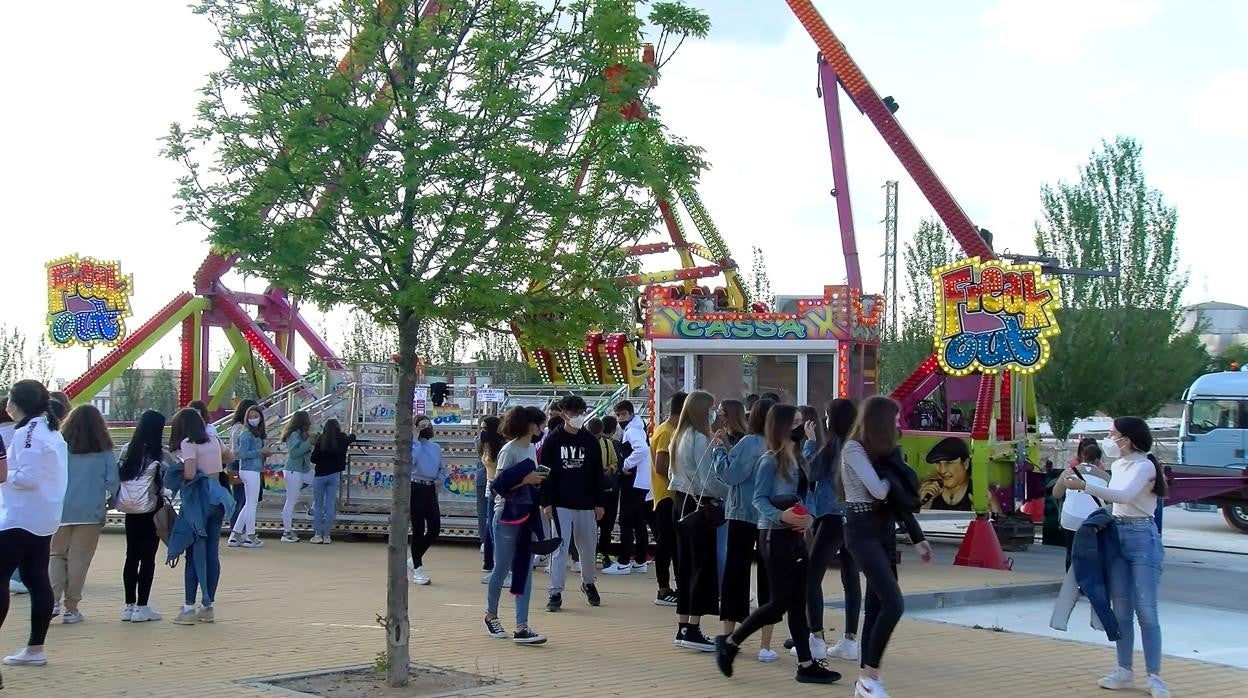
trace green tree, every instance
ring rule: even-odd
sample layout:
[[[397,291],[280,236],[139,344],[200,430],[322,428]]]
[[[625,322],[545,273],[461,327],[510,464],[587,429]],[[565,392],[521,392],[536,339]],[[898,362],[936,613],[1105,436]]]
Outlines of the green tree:
[[[903,252],[907,291],[901,313],[901,325],[898,336],[885,336],[881,349],[880,364],[880,392],[892,392],[934,349],[933,335],[935,324],[934,287],[931,273],[933,269],[952,263],[961,256],[956,242],[946,228],[936,219],[923,219],[911,240],[906,243]]]
[[[109,419],[113,421],[132,421],[137,420],[143,409],[143,377],[140,370],[132,366],[123,371],[110,386],[109,407]]]
[[[146,382],[141,403],[143,409],[149,409],[157,411],[169,418],[179,409],[178,400],[178,388],[173,371],[167,368],[166,360],[162,358],[160,368],[154,371]]]
[[[1239,343],[1229,346],[1212,359],[1208,371],[1212,372],[1232,370],[1232,365],[1241,368],[1248,365],[1248,344]]]
[[[1061,327],[1061,334],[1050,338],[1051,356],[1049,364],[1036,374],[1036,386],[1038,398],[1044,408],[1051,428],[1056,438],[1064,444],[1077,420],[1093,414],[1104,401],[1106,391],[1114,389],[1103,382],[1102,374],[1104,345],[1108,320],[1105,312],[1097,309],[1067,309],[1059,311],[1058,319]]]
[[[625,294],[609,277],[625,264],[620,247],[633,243],[658,222],[647,189],[694,178],[703,165],[697,150],[667,137],[653,107],[645,122],[627,122],[622,112],[653,78],[638,56],[637,43],[644,30],[658,32],[658,50],[709,29],[705,15],[674,2],[652,4],[649,25],[637,17],[632,0],[577,2],[510,0],[438,0],[427,15],[412,1],[311,3],[295,0],[200,0],[195,9],[214,23],[227,66],[210,76],[194,127],[171,127],[165,152],[187,168],[178,193],[185,218],[205,225],[216,248],[241,253],[240,266],[325,308],[346,300],[397,334],[398,370],[395,482],[408,481],[417,344],[424,328],[497,326],[517,319],[530,343],[551,346],[575,340]],[[406,685],[409,660],[408,585],[406,579],[407,488],[395,486],[390,525],[386,621],[388,678],[392,686]],[[350,27],[352,50],[340,72],[334,50],[346,42],[342,27]],[[615,64],[626,69],[609,80],[605,71]]]
[[[16,328],[10,328],[0,325],[0,392],[7,393],[12,384],[24,378],[24,369],[26,362],[25,348],[26,342],[24,334]]]
[[[1062,276],[1063,306],[1074,310],[1101,310],[1101,318],[1093,323],[1083,318],[1074,323],[1074,331],[1094,331],[1095,336],[1065,339],[1081,348],[1076,352],[1055,352],[1046,373],[1065,373],[1088,377],[1095,382],[1076,386],[1053,378],[1041,383],[1038,399],[1052,411],[1052,403],[1069,401],[1071,392],[1098,396],[1096,406],[1112,415],[1131,414],[1148,417],[1178,395],[1209,360],[1195,333],[1178,333],[1182,294],[1189,277],[1179,269],[1175,241],[1177,210],[1167,205],[1160,191],[1148,187],[1142,167],[1140,146],[1130,138],[1122,137],[1103,144],[1080,170],[1080,181],[1042,187],[1043,222],[1037,222],[1036,244],[1041,254],[1056,256],[1068,267],[1117,270],[1116,276]]]
[[[752,246],[751,251],[752,255],[751,266],[747,283],[749,294],[752,300],[765,303],[769,307],[774,307],[775,301],[770,275],[763,250],[757,246]]]

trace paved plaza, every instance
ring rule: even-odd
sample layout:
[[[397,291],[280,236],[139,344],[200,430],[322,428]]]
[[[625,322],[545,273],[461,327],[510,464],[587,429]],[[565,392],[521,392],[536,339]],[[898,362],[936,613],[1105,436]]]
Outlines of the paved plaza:
[[[374,618],[384,612],[385,543],[340,541],[331,547],[280,543],[270,538],[261,550],[222,549],[224,568],[215,624],[181,628],[170,623],[180,603],[182,570],[159,569],[152,601],[166,616],[160,623],[128,624],[118,621],[124,536],[110,532],[102,538],[81,607],[88,620],[72,627],[55,620],[47,642],[50,663],[44,668],[4,667],[5,696],[279,696],[242,683],[266,676],[372,663],[384,646],[384,635]],[[738,660],[736,676],[729,680],[717,673],[711,656],[673,648],[674,610],[653,606],[654,575],[599,578],[604,606],[590,609],[570,577],[562,613],[544,613],[544,592],[535,590],[531,623],[551,640],[542,647],[521,647],[485,636],[481,623],[484,589],[479,580],[480,556],[473,545],[450,543],[436,546],[426,560],[434,581],[429,587],[412,587],[412,661],[497,678],[507,683],[488,693],[509,698],[569,696],[645,696],[658,692],[685,697],[852,695],[852,681],[831,687],[795,684],[789,658],[767,666],[754,661],[758,640],[752,640]],[[1114,664],[1110,644],[1096,645],[908,620],[899,628],[885,660],[888,688],[898,698],[985,696],[1104,696],[1094,680]],[[1047,577],[951,567],[952,546],[937,546],[941,564],[927,566],[906,562],[901,581],[908,594],[1050,581]],[[1243,696],[1248,671],[1167,657],[1166,674],[1176,696]],[[13,650],[26,640],[28,597],[14,597],[8,621],[0,634],[0,649]],[[514,614],[506,593],[499,613],[510,631]],[[831,666],[850,676],[851,664],[832,660]],[[825,582],[828,589],[840,586],[834,571]],[[839,626],[840,611],[828,610],[829,621]],[[543,587],[548,577],[538,572],[535,582]],[[708,634],[720,624],[706,620]],[[788,633],[777,629],[777,645]]]

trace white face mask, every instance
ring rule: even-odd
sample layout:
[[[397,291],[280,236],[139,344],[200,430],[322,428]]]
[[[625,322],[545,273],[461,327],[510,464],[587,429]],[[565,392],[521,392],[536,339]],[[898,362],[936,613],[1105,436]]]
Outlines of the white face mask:
[[[259,426],[261,420],[258,418],[250,418],[246,421],[250,426],[254,428]]]
[[[1122,456],[1121,450],[1115,440],[1107,437],[1107,438],[1101,440],[1100,445],[1103,454],[1106,458],[1117,459]]]
[[[574,429],[580,429],[584,424],[587,421],[585,415],[580,415],[576,416],[567,418],[567,423],[571,425]]]

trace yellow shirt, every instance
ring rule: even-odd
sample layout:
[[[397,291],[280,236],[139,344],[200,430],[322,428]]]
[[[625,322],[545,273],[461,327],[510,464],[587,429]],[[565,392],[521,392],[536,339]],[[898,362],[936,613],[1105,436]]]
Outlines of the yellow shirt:
[[[669,479],[659,474],[656,468],[658,453],[668,453],[670,466],[670,445],[676,430],[675,424],[665,421],[655,428],[650,440],[652,459],[652,471],[651,486],[655,505],[665,499],[670,498],[674,495],[669,489]]]

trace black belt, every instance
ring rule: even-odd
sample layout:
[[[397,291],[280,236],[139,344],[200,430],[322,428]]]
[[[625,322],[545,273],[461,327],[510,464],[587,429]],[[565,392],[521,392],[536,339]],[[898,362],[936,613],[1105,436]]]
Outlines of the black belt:
[[[877,511],[882,508],[882,502],[878,501],[872,502],[849,502],[845,504],[845,508],[848,513],[869,513]]]
[[[415,479],[411,481],[413,485],[424,485],[431,486],[435,484],[435,480]]]

